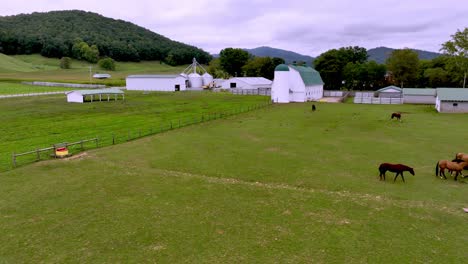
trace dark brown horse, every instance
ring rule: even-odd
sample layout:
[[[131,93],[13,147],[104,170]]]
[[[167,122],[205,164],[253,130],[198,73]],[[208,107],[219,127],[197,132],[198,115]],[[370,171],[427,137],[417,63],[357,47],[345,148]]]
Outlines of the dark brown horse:
[[[391,118],[392,120],[395,116],[396,119],[401,120],[401,113],[397,112],[393,112],[395,113],[392,113]]]
[[[414,169],[408,166],[402,164],[398,164],[382,163],[379,167],[380,174],[379,176],[381,181],[383,179],[385,182],[385,173],[386,171],[395,172],[396,174],[394,179],[394,183],[399,174],[400,175],[404,183],[405,182],[403,174],[404,171],[408,171],[409,172],[413,175],[415,175],[414,170]]]

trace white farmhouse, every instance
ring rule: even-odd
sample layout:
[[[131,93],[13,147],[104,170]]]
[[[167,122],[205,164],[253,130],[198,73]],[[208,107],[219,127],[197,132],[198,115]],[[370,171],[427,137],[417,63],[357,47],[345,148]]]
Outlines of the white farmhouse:
[[[272,84],[272,81],[267,79],[263,77],[234,77],[229,79],[222,82],[221,87],[224,89],[234,88],[243,89],[252,89],[267,88],[271,88]]]
[[[188,83],[188,78],[182,75],[129,75],[126,79],[126,86],[127,90],[153,91],[181,91],[186,90]]]
[[[319,72],[310,67],[291,65],[280,64],[275,69],[274,76],[274,80],[272,85],[271,96],[272,101],[278,103],[301,102],[320,100],[323,96],[323,82]]]

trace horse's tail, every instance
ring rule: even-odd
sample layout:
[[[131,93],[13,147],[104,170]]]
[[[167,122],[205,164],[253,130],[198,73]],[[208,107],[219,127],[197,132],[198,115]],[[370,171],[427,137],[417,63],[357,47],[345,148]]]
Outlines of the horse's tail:
[[[434,175],[438,176],[439,172],[439,160],[436,164],[435,172],[436,174]]]

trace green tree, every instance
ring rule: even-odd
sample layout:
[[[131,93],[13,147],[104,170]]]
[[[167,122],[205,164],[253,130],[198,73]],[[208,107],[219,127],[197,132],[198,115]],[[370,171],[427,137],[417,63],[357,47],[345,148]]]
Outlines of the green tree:
[[[220,58],[220,64],[221,68],[232,76],[242,76],[242,68],[248,61],[250,56],[248,52],[241,49],[235,48],[226,48],[226,49],[221,50],[219,60]]]
[[[442,68],[438,67],[436,68],[430,68],[425,70],[424,73],[424,77],[427,78],[427,82],[429,87],[441,87],[446,86],[449,81],[449,73]]]
[[[399,85],[400,87],[404,87],[404,85],[414,85],[417,79],[418,75],[419,60],[418,55],[415,51],[405,48],[406,49],[394,50],[391,54],[387,61],[387,67],[390,72],[393,79],[395,85]]]
[[[71,65],[72,61],[70,57],[62,57],[60,61],[60,68],[65,69],[70,69],[71,67]]]
[[[340,89],[343,84],[343,81],[345,81],[344,70],[348,63],[355,63],[360,64],[366,61],[368,56],[365,48],[354,46],[356,47],[345,47],[338,49],[333,49],[321,54],[314,62],[315,68],[320,74],[325,84],[324,87],[326,89]]]
[[[211,60],[207,68],[207,70],[214,78],[218,78],[227,79],[231,76],[228,73],[223,70],[220,64],[220,59],[218,58],[214,58],[216,59]]]
[[[254,58],[250,60],[247,64],[242,67],[242,69],[246,74],[246,76],[253,77],[263,77],[272,80],[274,77],[274,70],[277,65],[285,63],[284,62],[284,60],[280,58],[262,57],[254,57]]]
[[[111,58],[102,58],[104,59],[100,59],[98,62],[99,67],[102,69],[114,71],[116,69],[116,65],[115,61]]]
[[[441,51],[453,58],[452,61],[456,66],[455,68],[459,69],[459,70],[463,76],[463,88],[465,88],[468,69],[468,28],[466,28],[462,31],[458,30],[455,34],[451,36],[453,39],[446,42],[442,45]]]

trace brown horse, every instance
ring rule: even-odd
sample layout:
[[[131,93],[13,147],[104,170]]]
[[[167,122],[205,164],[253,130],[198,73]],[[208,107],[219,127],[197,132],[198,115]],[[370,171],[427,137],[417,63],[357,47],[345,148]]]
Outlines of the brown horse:
[[[456,181],[459,174],[460,176],[464,178],[463,174],[462,173],[463,169],[467,164],[468,166],[468,162],[463,160],[457,159],[455,159],[451,161],[444,160],[438,161],[435,168],[436,176],[443,176],[445,180],[446,179],[447,179],[445,175],[445,169],[449,169],[448,170],[451,174],[453,171],[456,172],[454,180]],[[439,167],[440,169],[440,174],[439,171]]]
[[[393,112],[395,113],[392,113],[391,118],[392,120],[394,117],[398,120],[401,120],[401,113],[397,112]]]
[[[381,181],[383,179],[385,182],[385,173],[386,171],[395,172],[396,174],[394,179],[394,183],[399,174],[400,175],[404,183],[405,181],[403,176],[403,172],[406,171],[410,172],[413,176],[414,174],[415,176],[414,169],[408,166],[402,164],[398,164],[382,163],[381,165],[380,163],[379,170],[380,174],[379,177]]]
[[[461,159],[459,160],[467,161],[468,163],[468,154],[464,153],[457,153],[455,159]],[[465,165],[465,169],[468,169],[467,165],[466,167]]]

